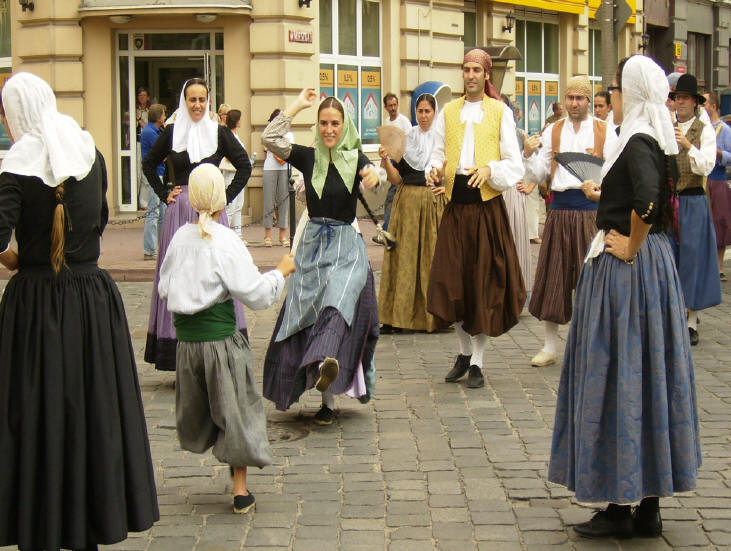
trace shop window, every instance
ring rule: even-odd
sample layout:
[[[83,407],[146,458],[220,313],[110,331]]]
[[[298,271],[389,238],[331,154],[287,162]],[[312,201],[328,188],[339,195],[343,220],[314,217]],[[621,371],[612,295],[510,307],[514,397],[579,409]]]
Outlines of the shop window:
[[[466,0],[464,4],[464,27],[463,42],[465,47],[475,47],[477,44],[477,38],[476,7],[474,0]]]
[[[319,4],[320,54],[320,83],[321,97],[336,96],[343,102],[360,133],[363,144],[371,144],[366,150],[372,149],[378,142],[376,128],[382,124],[381,57],[381,4],[379,0],[321,0]]]
[[[516,80],[515,97],[522,114],[518,125],[530,134],[535,134],[541,131],[546,118],[552,114],[553,104],[558,101],[559,43],[559,28],[557,24],[541,21],[518,19],[515,26],[516,45],[523,59],[516,61]]]
[[[602,89],[603,70],[602,66],[601,49],[601,31],[597,29],[589,29],[589,47],[588,51],[589,61],[589,79],[592,85],[592,93],[595,94]]]
[[[710,75],[708,70],[710,66],[708,59],[710,56],[710,35],[689,32],[687,39],[687,71],[697,78],[699,87],[705,87],[710,81]]]

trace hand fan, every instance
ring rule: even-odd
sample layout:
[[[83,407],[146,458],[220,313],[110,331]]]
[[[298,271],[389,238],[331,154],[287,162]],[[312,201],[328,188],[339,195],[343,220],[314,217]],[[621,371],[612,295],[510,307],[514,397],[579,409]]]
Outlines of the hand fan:
[[[402,129],[394,126],[380,126],[376,128],[381,145],[388,151],[390,158],[397,162],[399,162],[403,156],[406,145],[406,135]]]
[[[570,173],[582,182],[586,180],[592,180],[596,183],[600,183],[601,177],[601,169],[604,161],[600,158],[587,153],[577,152],[563,152],[555,155],[554,159]]]

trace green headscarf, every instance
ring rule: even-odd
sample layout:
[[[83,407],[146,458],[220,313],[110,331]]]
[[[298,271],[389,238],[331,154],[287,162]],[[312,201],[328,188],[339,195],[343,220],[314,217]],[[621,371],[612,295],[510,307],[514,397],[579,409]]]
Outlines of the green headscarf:
[[[343,180],[349,192],[351,193],[357,169],[359,152],[362,148],[360,136],[346,108],[339,99],[329,96],[322,101],[333,99],[341,105],[344,114],[343,129],[339,142],[331,150],[322,141],[318,128],[315,147],[315,163],[312,176],[312,185],[319,199],[321,199],[331,157],[336,169]]]

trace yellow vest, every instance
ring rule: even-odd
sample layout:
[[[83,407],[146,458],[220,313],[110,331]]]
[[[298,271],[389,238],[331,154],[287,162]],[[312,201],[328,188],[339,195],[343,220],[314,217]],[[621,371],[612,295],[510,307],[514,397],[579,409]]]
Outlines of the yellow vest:
[[[478,167],[486,166],[490,162],[500,160],[500,135],[501,121],[504,110],[504,104],[485,95],[482,102],[483,118],[481,123],[473,126],[475,149],[475,162]],[[445,124],[445,152],[447,163],[445,171],[445,194],[450,201],[457,168],[461,154],[466,125],[460,121],[460,114],[465,101],[465,96],[448,103],[444,108]],[[483,183],[480,188],[480,194],[483,202],[498,197],[501,193],[487,184]]]

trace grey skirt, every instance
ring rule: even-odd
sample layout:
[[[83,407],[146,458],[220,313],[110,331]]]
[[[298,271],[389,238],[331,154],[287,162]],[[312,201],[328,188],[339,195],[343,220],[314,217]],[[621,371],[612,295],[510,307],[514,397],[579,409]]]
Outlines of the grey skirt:
[[[219,341],[189,342],[178,341],[176,367],[176,427],[181,448],[201,454],[213,446],[213,455],[220,461],[233,466],[254,466],[261,467],[271,464],[272,459],[266,431],[266,422],[262,399],[257,390],[252,370],[253,358],[248,342],[244,336],[238,333]]]

